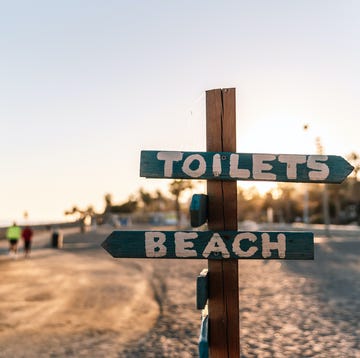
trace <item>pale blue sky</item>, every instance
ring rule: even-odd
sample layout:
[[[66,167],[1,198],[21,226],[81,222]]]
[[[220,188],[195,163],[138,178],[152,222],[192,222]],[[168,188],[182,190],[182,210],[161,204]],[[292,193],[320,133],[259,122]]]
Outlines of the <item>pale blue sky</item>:
[[[141,149],[205,151],[205,91],[214,88],[235,87],[237,92],[237,152],[315,153],[315,136],[321,136],[326,153],[345,156],[352,151],[359,152],[360,84],[360,1],[306,0],[193,1],[0,1],[0,147],[1,153],[0,220],[20,218],[26,209],[31,220],[62,218],[63,211],[75,204],[82,207],[92,204],[102,211],[104,194],[110,192],[116,201],[123,201],[142,186],[150,188],[166,184],[162,181],[139,178],[139,154]],[[303,123],[311,124],[308,133],[302,132]]]

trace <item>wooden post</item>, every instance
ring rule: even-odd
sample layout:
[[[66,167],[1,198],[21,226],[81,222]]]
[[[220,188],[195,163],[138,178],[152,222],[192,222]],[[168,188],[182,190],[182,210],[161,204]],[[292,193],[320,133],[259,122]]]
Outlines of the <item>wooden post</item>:
[[[240,358],[239,306],[238,261],[233,259],[208,261],[209,277],[209,350],[211,358],[222,357]],[[207,152],[236,152],[236,121],[235,88],[228,89],[214,89],[206,92],[206,126]],[[237,181],[207,181],[208,207],[208,225],[210,230],[218,231],[223,230],[237,230]]]

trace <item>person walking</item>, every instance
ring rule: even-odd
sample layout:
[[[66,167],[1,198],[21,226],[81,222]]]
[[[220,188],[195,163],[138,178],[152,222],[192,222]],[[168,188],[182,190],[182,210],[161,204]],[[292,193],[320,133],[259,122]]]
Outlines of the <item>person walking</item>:
[[[28,226],[26,226],[23,230],[21,235],[24,242],[24,248],[25,258],[29,257],[31,250],[31,245],[33,233],[32,229]]]
[[[16,222],[13,222],[13,225],[8,228],[6,232],[6,238],[8,239],[9,243],[9,255],[12,255],[13,253],[14,258],[17,258],[17,252],[18,242],[21,236],[21,230],[19,226],[17,226]]]

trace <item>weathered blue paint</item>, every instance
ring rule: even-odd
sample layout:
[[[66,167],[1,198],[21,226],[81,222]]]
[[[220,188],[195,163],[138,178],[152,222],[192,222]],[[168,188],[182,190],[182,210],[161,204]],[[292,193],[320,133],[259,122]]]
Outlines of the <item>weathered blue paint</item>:
[[[206,305],[208,298],[208,270],[204,269],[197,278],[196,289],[196,305],[197,309],[204,309]]]
[[[204,194],[194,194],[191,201],[190,208],[190,212],[191,226],[194,227],[198,227],[206,223],[208,215],[208,196]]]
[[[218,152],[141,151],[140,176],[151,178],[203,179],[212,180],[235,180],[258,181],[297,182],[330,183],[340,183],[352,172],[353,168],[345,159],[339,156],[325,155],[266,154]]]
[[[222,231],[216,232],[208,231],[114,231],[101,245],[115,258],[148,258],[169,259],[173,258],[190,259],[277,259],[295,260],[299,259],[310,260],[314,258],[313,232],[270,232]]]
[[[202,358],[208,358],[209,354],[208,334],[208,315],[206,315],[202,320],[201,324],[199,340],[199,357]]]

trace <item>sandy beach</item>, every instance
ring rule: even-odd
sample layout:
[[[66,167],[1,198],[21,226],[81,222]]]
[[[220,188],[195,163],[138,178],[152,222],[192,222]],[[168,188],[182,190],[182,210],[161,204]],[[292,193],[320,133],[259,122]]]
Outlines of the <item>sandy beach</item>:
[[[110,232],[112,228],[98,228],[96,232],[81,233],[77,232],[65,232],[63,249],[50,248],[50,233],[39,233],[34,240],[34,248],[30,259],[23,259],[21,251],[16,261],[6,255],[7,245],[6,241],[0,241],[0,266],[1,270],[0,301],[0,357],[198,357],[197,344],[200,326],[200,313],[195,306],[196,277],[208,263],[203,260],[165,260],[114,259],[101,248],[100,244]],[[245,260],[239,261],[240,275],[240,299],[241,357],[360,357],[360,252],[360,237],[344,235],[321,240],[316,246],[315,261],[283,261]]]
[[[178,335],[176,320],[181,327],[187,326],[186,317],[190,308],[194,317],[190,321],[196,321],[196,327],[185,328],[186,346],[191,338],[189,333],[193,334],[191,354],[196,354],[196,346],[200,314],[195,308],[195,278],[202,265],[198,262],[190,263],[194,268],[190,286],[184,290],[181,281],[176,280],[181,275],[179,263],[169,261],[161,263],[150,260],[115,260],[101,248],[100,244],[112,230],[109,228],[83,234],[79,233],[64,235],[64,249],[55,249],[50,247],[50,233],[43,233],[34,239],[34,247],[30,259],[25,259],[20,249],[17,261],[7,256],[7,242],[1,241],[0,267],[2,272],[0,290],[0,357],[119,357],[131,354],[124,351],[154,329],[162,315],[166,315],[165,296],[170,296],[173,289],[177,297],[179,306],[172,314],[179,313],[171,328]],[[173,288],[165,282],[169,280],[179,287]],[[188,282],[190,269],[184,278]],[[183,311],[180,305],[184,305],[189,308]],[[165,277],[174,274],[172,278]]]

